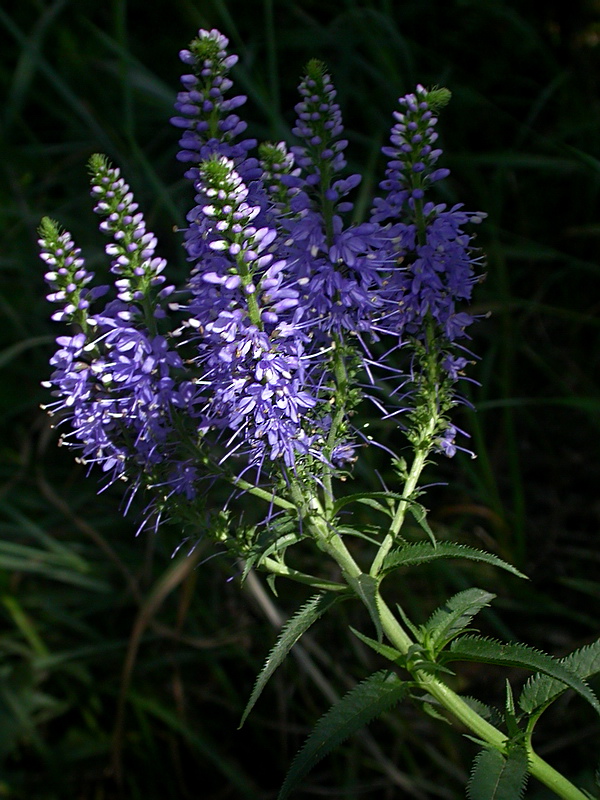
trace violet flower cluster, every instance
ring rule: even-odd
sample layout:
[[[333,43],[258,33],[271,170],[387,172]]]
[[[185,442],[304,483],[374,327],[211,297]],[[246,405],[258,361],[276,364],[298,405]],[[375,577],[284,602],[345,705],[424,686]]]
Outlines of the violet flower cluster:
[[[396,415],[411,441],[427,451],[454,452],[456,431],[446,413],[457,400],[455,385],[470,357],[461,342],[472,319],[462,306],[471,297],[478,257],[464,228],[483,216],[425,199],[431,185],[447,176],[448,170],[438,167],[436,113],[449,99],[448,91],[418,89],[401,99],[386,155],[387,169],[368,221],[350,224],[351,196],[361,176],[346,174],[342,117],[332,82],[321,62],[311,61],[299,88],[295,145],[264,143],[253,156],[256,141],[241,138],[247,126],[236,113],[246,97],[226,97],[233,84],[228,75],[238,58],[227,53],[227,38],[217,31],[202,31],[180,58],[186,66],[172,124],[182,130],[179,157],[196,194],[183,239],[190,268],[188,282],[177,290],[165,284],[166,261],[155,254],[157,243],[121,174],[99,155],[91,159],[92,193],[108,244],[114,286],[89,288],[93,278],[70,236],[45,218],[39,235],[53,302],[61,307],[53,318],[73,325],[74,333],[59,337],[49,385],[57,399],[47,407],[64,430],[63,441],[80,449],[82,462],[100,465],[108,481],[128,480],[132,496],[139,487],[148,490],[153,498],[149,512],[188,506],[203,495],[206,481],[222,476],[238,487],[247,472],[248,485],[271,487],[294,476],[323,484],[324,476],[351,468],[360,442],[351,418],[363,395],[372,397],[385,415]],[[384,402],[375,391],[382,377],[388,382]]]

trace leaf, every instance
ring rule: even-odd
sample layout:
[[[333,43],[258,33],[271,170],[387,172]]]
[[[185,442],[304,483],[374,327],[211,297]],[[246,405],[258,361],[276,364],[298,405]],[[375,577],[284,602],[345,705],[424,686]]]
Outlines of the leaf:
[[[379,547],[381,542],[377,539],[370,536],[366,533],[350,526],[344,525],[337,525],[336,528],[336,532],[341,535],[346,535],[353,536],[357,537],[369,542]]]
[[[371,647],[376,652],[391,661],[397,663],[404,658],[400,652],[394,648],[377,641],[356,630],[351,626],[349,626],[352,633],[364,643]]]
[[[518,703],[521,709],[527,713],[531,713],[537,709],[551,702],[567,689],[563,682],[542,674],[538,674],[530,677],[523,688]],[[582,680],[600,672],[600,640],[579,649],[558,661]]]
[[[383,633],[377,601],[379,580],[369,575],[362,573],[358,578],[356,582],[356,592],[367,608],[376,629],[378,641],[382,641]]]
[[[520,667],[543,673],[552,677],[572,688],[589,702],[598,713],[600,713],[600,704],[594,693],[582,679],[558,660],[545,653],[519,643],[505,643],[478,636],[464,636],[454,640],[450,648],[442,656],[443,661],[470,661]]]
[[[278,593],[276,587],[276,581],[277,575],[270,573],[267,577],[267,582],[274,596],[278,598]]]
[[[516,747],[511,749],[506,757],[496,749],[484,749],[476,757],[473,769],[467,788],[467,793],[469,800],[518,800],[523,797],[528,775],[528,766],[527,753],[523,747]]]
[[[262,552],[259,554],[258,559],[259,564],[266,558],[286,550],[290,546],[294,545],[300,541],[302,537],[295,533],[287,533],[286,535],[280,536],[273,542]]]
[[[422,633],[421,628],[413,624],[404,611],[402,607],[398,604],[395,605],[401,618],[404,624],[412,634],[417,641],[421,643]]]
[[[435,652],[439,652],[449,642],[463,631],[479,611],[490,603],[496,595],[477,588],[471,588],[456,594],[434,612],[423,627],[423,631],[426,635],[428,641],[433,647]]]
[[[407,692],[410,685],[400,679],[397,675],[386,670],[375,673],[359,684],[336,703],[318,722],[302,748],[295,757],[278,796],[278,800],[285,800],[317,762],[347,738],[373,719],[394,706]]]
[[[239,727],[242,727],[247,717],[273,673],[284,660],[294,645],[316,620],[320,617],[341,598],[340,593],[331,592],[315,595],[296,612],[285,624],[276,643],[270,652],[256,680],[249,700],[243,713]]]
[[[364,497],[357,500],[357,502],[371,507],[389,517],[393,517],[393,515],[390,508],[386,508],[383,504],[372,498]]]
[[[471,708],[486,720],[496,727],[499,727],[503,722],[503,718],[500,712],[496,708],[487,705],[477,699],[470,696],[461,695],[463,701]]]
[[[409,511],[415,519],[417,523],[425,532],[429,538],[433,546],[436,547],[437,543],[435,536],[427,521],[427,513],[425,507],[417,503],[411,502],[408,507]]]
[[[401,566],[411,566],[429,562],[434,560],[446,558],[463,558],[475,561],[481,561],[506,570],[522,578],[526,577],[514,567],[493,554],[463,545],[450,542],[439,542],[434,546],[426,542],[406,544],[388,554],[385,559],[382,566],[382,574],[386,574]]]
[[[385,500],[391,499],[406,500],[403,496],[397,493],[379,491],[381,492],[370,492],[356,493],[339,498],[334,504],[333,509],[334,515],[337,515],[340,510],[346,505],[356,502],[365,502],[369,500],[377,501],[378,499]],[[381,505],[379,509],[386,514],[390,514],[390,510]]]

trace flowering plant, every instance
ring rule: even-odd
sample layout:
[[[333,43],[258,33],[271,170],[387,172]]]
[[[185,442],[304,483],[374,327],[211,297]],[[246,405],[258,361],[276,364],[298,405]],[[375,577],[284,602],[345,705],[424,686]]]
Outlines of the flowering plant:
[[[49,385],[56,399],[46,408],[64,431],[60,441],[79,449],[81,462],[100,467],[106,485],[122,480],[126,488],[126,511],[137,494],[147,499],[140,526],[157,529],[165,518],[182,524],[188,547],[200,536],[210,537],[242,565],[242,580],[255,570],[310,586],[316,593],[289,619],[257,679],[243,718],[251,711],[268,680],[303,634],[329,609],[351,597],[365,604],[373,626],[369,634],[352,632],[390,664],[359,684],[324,715],[291,766],[279,796],[286,798],[318,759],[371,719],[407,698],[467,729],[480,746],[467,791],[473,800],[521,796],[530,773],[564,799],[588,797],[533,751],[532,731],[545,708],[570,687],[600,712],[600,704],[584,679],[600,670],[600,642],[559,660],[519,643],[501,643],[469,632],[472,620],[494,597],[478,587],[460,591],[419,624],[393,612],[382,595],[382,583],[401,568],[446,558],[468,558],[521,574],[492,553],[434,538],[420,500],[422,469],[435,454],[453,457],[464,434],[451,422],[451,409],[462,400],[457,388],[474,357],[465,344],[473,317],[464,309],[480,276],[482,258],[467,230],[486,216],[429,200],[432,185],[449,175],[439,164],[435,116],[451,98],[447,89],[418,87],[400,100],[386,154],[387,169],[367,222],[348,221],[354,204],[348,199],[361,176],[345,174],[343,124],[330,76],[321,62],[310,61],[300,85],[294,146],[264,142],[252,156],[256,141],[241,138],[246,126],[236,112],[246,97],[227,97],[236,57],[227,53],[227,39],[217,31],[201,31],[181,57],[186,67],[172,123],[182,131],[179,156],[196,193],[183,239],[191,274],[182,288],[167,284],[165,260],[156,255],[157,243],[120,172],[102,154],[91,157],[92,193],[115,279],[112,286],[97,286],[70,234],[45,217],[39,236],[57,321],[69,323],[74,332],[58,338]],[[533,672],[515,700],[509,685],[501,713],[452,691],[452,665],[460,660],[522,667]],[[340,484],[351,478],[355,463],[369,446],[382,448],[397,477],[397,487],[340,494]],[[397,424],[410,459],[371,438],[355,420],[361,403],[370,403],[381,417]],[[293,548],[303,542],[332,559],[318,576],[293,567]],[[263,507],[251,520],[235,513],[234,502],[241,494],[252,495]],[[349,507],[368,505],[378,523],[363,529],[347,519]],[[230,498],[222,510],[210,507],[210,490],[217,482],[231,487]],[[424,535],[410,540],[404,523],[410,514]],[[355,538],[368,541],[367,548],[353,554]]]

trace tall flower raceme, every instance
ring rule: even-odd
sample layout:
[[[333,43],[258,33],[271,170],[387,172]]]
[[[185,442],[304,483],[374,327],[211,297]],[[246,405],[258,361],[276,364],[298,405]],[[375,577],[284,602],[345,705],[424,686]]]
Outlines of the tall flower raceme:
[[[317,401],[310,391],[309,368],[305,361],[304,344],[307,338],[295,318],[294,311],[298,304],[298,293],[284,282],[285,260],[276,260],[269,250],[277,235],[275,229],[254,225],[262,211],[261,206],[248,204],[249,192],[230,159],[215,156],[201,164],[197,184],[198,215],[204,216],[204,240],[208,252],[194,269],[189,286],[192,296],[186,310],[190,338],[198,344],[198,354],[194,361],[205,385],[210,385],[210,395],[201,411],[204,427],[234,432],[228,444],[237,443],[252,465],[262,465],[266,454],[271,461],[281,458],[286,467],[294,468],[296,453],[309,453],[312,439],[302,425],[304,412],[315,407]]]
[[[600,642],[559,661],[518,643],[503,645],[473,634],[472,619],[494,596],[476,587],[457,593],[422,623],[395,616],[383,597],[382,582],[398,568],[459,556],[521,574],[493,554],[434,538],[419,500],[421,474],[432,453],[455,454],[457,429],[449,413],[458,400],[456,388],[473,356],[463,345],[473,319],[465,308],[477,279],[480,259],[465,228],[485,216],[435,202],[431,192],[449,171],[438,166],[437,113],[449,100],[449,91],[419,87],[400,99],[386,154],[388,166],[368,222],[348,221],[359,175],[346,175],[342,118],[331,79],[321,62],[311,61],[300,86],[294,144],[264,143],[253,157],[254,139],[238,140],[246,126],[236,113],[246,98],[227,96],[236,59],[220,31],[202,31],[180,57],[187,66],[172,122],[182,130],[180,155],[195,193],[183,241],[190,269],[185,285],[176,290],[166,282],[167,266],[124,178],[101,155],[91,158],[92,194],[107,244],[113,287],[96,285],[70,235],[46,217],[39,236],[57,322],[71,324],[73,333],[58,337],[49,386],[57,399],[47,407],[63,430],[62,441],[79,449],[83,462],[101,467],[109,483],[121,479],[150,497],[143,519],[181,521],[188,536],[206,533],[245,565],[313,588],[317,592],[290,620],[260,674],[244,715],[253,707],[272,673],[306,629],[342,598],[355,597],[367,608],[375,636],[352,631],[391,666],[368,677],[323,717],[293,764],[278,799],[284,800],[331,745],[404,697],[446,712],[482,744],[468,787],[471,800],[521,796],[529,773],[566,800],[590,799],[534,752],[532,730],[546,707],[568,687],[600,711],[600,704],[584,679],[600,666]],[[390,463],[401,485],[335,496],[360,455],[360,438],[351,421],[358,404],[367,396],[405,431],[408,457]],[[442,677],[461,659],[523,667],[534,673],[516,698],[510,691],[492,726],[493,713],[454,692]],[[337,579],[301,572],[287,562],[289,548],[308,540],[315,545],[317,573],[326,555],[335,563]],[[226,509],[202,511],[208,490],[219,479],[232,488]],[[232,508],[241,491],[264,503],[264,511],[246,519]],[[373,519],[365,530],[347,514],[355,502],[369,506]],[[404,525],[409,513],[424,531],[416,541]],[[363,548],[355,556],[348,540],[360,536]]]
[[[197,492],[181,474],[195,472],[196,466],[182,462],[173,414],[190,413],[195,395],[194,385],[184,373],[182,359],[158,330],[158,320],[165,316],[164,303],[174,287],[164,285],[165,260],[155,256],[156,238],[148,230],[128,185],[101,155],[90,160],[95,211],[104,218],[99,228],[113,239],[105,248],[112,260],[110,270],[115,276],[114,297],[93,315],[90,304],[109,290],[108,286],[86,289],[94,275],[86,271],[83,258],[67,232],[60,232],[57,224],[45,217],[40,230],[43,259],[50,268],[45,277],[53,291],[48,298],[62,307],[52,318],[73,323],[76,333],[58,338],[59,348],[50,363],[56,368],[47,384],[58,399],[46,408],[70,429],[61,440],[80,449],[83,463],[99,464],[111,483],[119,478],[130,483],[133,494],[140,487],[160,488],[157,501],[172,493],[184,493],[190,500]]]

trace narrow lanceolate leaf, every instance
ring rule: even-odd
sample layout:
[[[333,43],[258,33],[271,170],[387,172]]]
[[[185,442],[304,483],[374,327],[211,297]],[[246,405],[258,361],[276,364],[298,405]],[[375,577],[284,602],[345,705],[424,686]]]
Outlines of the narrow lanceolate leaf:
[[[372,675],[349,692],[320,719],[304,745],[293,761],[279,794],[278,800],[285,800],[298,785],[315,764],[342,742],[372,720],[395,705],[407,692],[410,684],[403,681],[396,675],[386,670],[382,670]]]
[[[470,800],[520,800],[523,796],[528,776],[528,763],[526,751],[523,747],[512,749],[506,757],[496,749],[483,749],[476,758],[470,780],[467,787],[467,795]]]
[[[329,592],[314,596],[305,604],[286,622],[276,643],[272,649],[256,681],[248,703],[244,711],[239,728],[243,725],[247,717],[273,673],[284,660],[294,645],[311,626],[319,618],[335,603],[340,599],[340,593]]]
[[[346,505],[357,502],[362,503],[369,500],[387,502],[391,499],[404,500],[405,498],[401,495],[396,493],[379,491],[380,492],[365,492],[348,495],[340,498],[334,503],[333,510],[335,515]],[[379,509],[384,513],[389,514],[390,512],[389,508],[379,503]]]
[[[471,588],[456,594],[434,612],[423,627],[423,631],[435,651],[439,651],[450,641],[461,633],[470,623],[477,613],[491,602],[495,595],[477,588]]]
[[[359,597],[364,603],[375,626],[378,640],[381,641],[383,637],[383,633],[379,609],[377,602],[379,582],[376,578],[366,574],[361,574],[358,578],[354,586]]]
[[[563,682],[542,674],[531,676],[524,686],[519,699],[519,707],[527,713],[531,713],[537,709],[547,705],[568,688]],[[600,640],[575,651],[566,657],[559,660],[559,663],[576,674],[579,678],[584,679],[600,672]]]
[[[449,650],[442,655],[443,661],[470,661],[526,668],[542,673],[556,679],[574,690],[583,697],[600,713],[600,704],[594,693],[581,677],[577,675],[558,660],[541,651],[536,650],[520,643],[504,643],[483,637],[473,636],[463,636],[454,640]]]
[[[417,523],[426,533],[434,547],[437,545],[435,535],[431,529],[427,520],[427,513],[425,507],[420,504],[414,502],[409,504],[408,510],[414,518]]]
[[[376,652],[392,662],[396,663],[403,658],[402,654],[394,648],[377,641],[356,630],[351,626],[349,626],[352,633],[364,643],[371,647]]]
[[[520,577],[526,577],[514,567],[493,554],[463,545],[450,542],[438,542],[435,546],[425,542],[408,544],[391,551],[385,558],[382,568],[382,574],[386,574],[401,566],[412,566],[446,558],[463,558],[474,561],[485,562],[489,564],[506,570]]]

